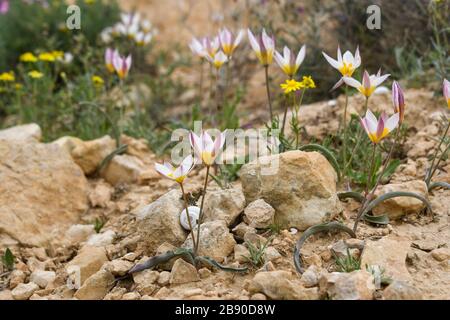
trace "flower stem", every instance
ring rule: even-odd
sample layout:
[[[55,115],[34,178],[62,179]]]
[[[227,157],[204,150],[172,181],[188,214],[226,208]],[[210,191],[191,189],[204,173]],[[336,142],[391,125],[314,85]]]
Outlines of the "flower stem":
[[[201,203],[199,216],[197,224],[197,242],[194,251],[194,255],[196,255],[197,254],[200,240],[200,230],[201,224],[203,217],[203,209],[207,186],[209,174],[210,166],[207,166],[206,174],[204,184],[202,195],[202,199]]]
[[[184,201],[185,208],[189,226],[193,244],[194,249],[196,246],[196,242],[194,236],[192,224],[188,209],[188,203],[186,194],[184,190],[183,183],[179,183],[180,185]]]
[[[203,84],[204,72],[204,61],[202,58],[200,65],[200,75],[199,84],[198,101],[199,107],[201,107],[202,97]]]
[[[285,95],[285,108],[283,117],[281,133],[281,136],[284,137],[285,126],[287,115],[287,113],[289,105],[288,100],[289,100],[288,95]]]
[[[365,189],[366,198],[369,193],[369,189],[372,181],[372,177],[374,168],[375,158],[377,144],[374,143],[373,145],[373,149],[371,158],[371,162],[368,173],[367,171],[367,175],[366,190]]]
[[[269,107],[270,115],[271,126],[272,126],[273,118],[272,104],[270,92],[269,82],[268,67],[270,66],[266,65],[264,66],[265,70],[265,78],[267,95]]]
[[[343,120],[343,136],[344,134],[343,141],[343,149],[342,154],[344,166],[344,175],[346,175],[346,168],[345,163],[346,165],[347,151],[347,117],[348,97],[348,85],[346,85],[345,88],[345,102]]]
[[[426,179],[426,183],[428,186],[440,162],[448,149],[448,146],[441,155],[435,167],[434,166],[435,161],[442,145],[449,130],[450,126],[450,120],[449,120],[445,131],[435,152],[433,156],[432,162],[427,174]]]

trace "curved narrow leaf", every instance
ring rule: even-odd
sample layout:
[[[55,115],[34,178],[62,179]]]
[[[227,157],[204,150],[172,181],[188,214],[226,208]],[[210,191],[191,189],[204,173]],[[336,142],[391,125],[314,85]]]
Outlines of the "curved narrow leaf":
[[[165,253],[157,256],[152,257],[143,263],[139,264],[137,264],[131,268],[128,272],[128,274],[130,274],[142,271],[146,269],[150,269],[158,265],[159,264],[164,263],[176,256],[175,252],[173,251],[169,251]]]
[[[128,147],[128,145],[124,144],[114,150],[103,159],[96,170],[96,174],[100,174],[101,172],[117,154],[118,155],[125,153]]]
[[[341,178],[341,173],[338,162],[335,157],[330,150],[318,144],[307,144],[309,145],[304,145],[300,147],[299,146],[299,150],[304,151],[315,151],[319,152],[324,155],[333,167],[337,173],[338,179],[339,181]]]
[[[386,214],[378,216],[373,216],[366,213],[365,215],[364,213],[363,219],[368,222],[371,223],[383,225],[385,225],[389,224],[389,218]]]
[[[198,261],[203,262],[209,265],[224,271],[231,272],[245,272],[249,269],[246,267],[240,268],[236,268],[224,266],[218,263],[218,262],[211,258],[206,256],[198,256],[200,257],[196,257],[195,259],[196,263]]]
[[[294,251],[294,263],[297,271],[301,274],[305,271],[301,264],[301,249],[306,240],[311,236],[318,233],[331,231],[335,230],[347,233],[353,238],[356,238],[356,235],[353,230],[338,222],[332,222],[316,225],[309,228],[305,231],[297,242]]]
[[[450,184],[445,182],[435,182],[431,183],[428,187],[428,191],[431,192],[433,189],[438,188],[445,188],[450,189]]]
[[[421,200],[426,206],[429,212],[433,215],[433,211],[432,210],[431,205],[427,199],[420,195],[416,193],[410,192],[397,191],[395,192],[389,192],[382,195],[371,201],[365,208],[361,213],[361,215],[356,219],[353,230],[355,230],[359,221],[360,217],[365,217],[369,211],[370,212],[373,209],[378,205],[386,200],[398,197],[412,197]]]
[[[361,193],[351,191],[349,192],[344,192],[338,193],[338,196],[339,200],[344,200],[350,198],[351,198],[361,203],[363,202],[365,198],[364,197]]]

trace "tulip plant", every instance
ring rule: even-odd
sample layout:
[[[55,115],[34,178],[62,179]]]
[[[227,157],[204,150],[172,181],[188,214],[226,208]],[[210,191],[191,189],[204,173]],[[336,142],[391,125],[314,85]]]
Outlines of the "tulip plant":
[[[199,255],[199,251],[201,240],[201,227],[204,216],[203,214],[204,202],[206,195],[210,168],[215,164],[217,158],[222,151],[226,138],[226,132],[222,132],[215,140],[204,130],[200,135],[190,132],[189,137],[190,142],[194,156],[189,155],[181,162],[180,166],[175,168],[170,163],[159,164],[155,164],[155,169],[163,176],[177,182],[181,189],[188,222],[190,235],[192,242],[192,249],[188,248],[178,248],[161,255],[153,257],[144,263],[135,265],[128,273],[129,274],[141,271],[145,269],[152,268],[173,258],[173,257],[180,256],[184,257],[197,267],[201,262],[225,271],[229,271],[242,272],[247,270],[247,268],[235,268],[223,266],[216,261],[209,257]],[[201,197],[202,196],[198,218],[195,224],[191,219],[188,210],[189,205],[184,187],[184,182],[190,172],[198,164],[206,166],[206,173]],[[194,234],[194,228],[197,228],[197,235]]]

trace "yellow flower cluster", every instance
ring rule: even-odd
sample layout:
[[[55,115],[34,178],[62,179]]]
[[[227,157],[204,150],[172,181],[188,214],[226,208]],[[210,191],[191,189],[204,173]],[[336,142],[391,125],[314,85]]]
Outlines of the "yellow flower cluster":
[[[36,70],[35,70],[28,72],[28,74],[31,78],[35,79],[39,79],[43,77],[44,75],[44,74]]]
[[[99,87],[104,85],[104,81],[100,76],[94,75],[91,79],[94,85]]]
[[[295,92],[302,89],[307,89],[316,88],[315,82],[314,81],[311,76],[303,76],[303,78],[301,82],[291,79],[286,80],[285,83],[280,84],[280,86],[283,90],[285,94],[288,94],[292,92]]]
[[[21,62],[32,63],[34,63],[40,60],[40,61],[49,62],[54,62],[57,60],[62,60],[64,57],[64,52],[62,51],[52,51],[50,52],[44,52],[36,56],[31,52],[27,52],[23,54],[19,58]]]
[[[29,62],[33,63],[38,61],[38,59],[34,54],[30,52],[26,52],[20,56],[20,61],[25,62]]]
[[[5,82],[14,82],[15,80],[15,76],[13,71],[9,71],[11,72],[4,72],[0,74],[0,81]]]

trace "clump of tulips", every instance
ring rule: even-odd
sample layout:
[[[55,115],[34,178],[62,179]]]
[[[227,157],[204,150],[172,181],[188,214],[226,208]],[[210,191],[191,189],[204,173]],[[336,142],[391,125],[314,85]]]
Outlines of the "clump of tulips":
[[[167,261],[176,256],[185,256],[195,267],[202,263],[227,271],[246,271],[248,268],[233,268],[223,266],[211,258],[199,255],[199,249],[201,241],[201,227],[204,217],[203,212],[205,196],[206,196],[210,168],[215,164],[216,160],[221,153],[226,140],[226,131],[222,132],[214,139],[204,130],[200,135],[190,132],[189,137],[190,144],[192,148],[192,153],[185,157],[179,166],[175,167],[166,161],[164,164],[155,163],[155,168],[161,175],[178,183],[179,184],[184,202],[184,209],[188,223],[188,227],[192,243],[192,249],[188,248],[180,248],[152,258],[143,264],[139,264],[132,268],[128,273],[132,273],[156,266],[156,265]],[[202,165],[206,167],[206,172],[201,198],[202,196],[198,217],[194,222],[189,212],[189,205],[184,186],[185,181],[191,171],[196,165]],[[194,231],[197,227],[196,235]]]

